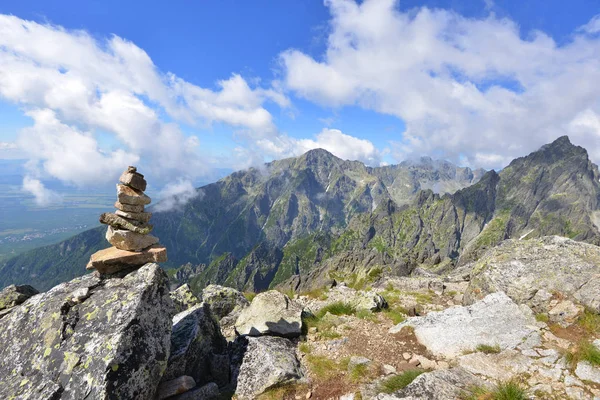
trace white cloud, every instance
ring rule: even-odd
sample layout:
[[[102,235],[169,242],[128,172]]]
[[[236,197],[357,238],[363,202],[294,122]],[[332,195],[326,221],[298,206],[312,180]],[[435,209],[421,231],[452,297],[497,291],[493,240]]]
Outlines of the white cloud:
[[[8,142],[0,142],[0,150],[9,150],[16,149],[17,147],[16,143]]]
[[[42,206],[47,206],[51,204],[58,203],[62,200],[61,196],[57,193],[51,190],[46,188],[40,180],[27,176],[23,179],[23,190],[32,194],[37,205]]]
[[[159,202],[155,205],[154,210],[158,212],[177,210],[181,209],[189,201],[199,196],[203,196],[201,189],[195,189],[190,181],[180,179],[175,182],[166,185],[159,194]]]
[[[579,28],[579,30],[582,31],[586,32],[590,34],[595,34],[600,32],[600,14],[594,16],[588,23]]]
[[[160,72],[146,52],[132,43],[117,36],[99,42],[85,31],[70,31],[61,27],[24,20],[14,16],[0,15],[0,97],[22,106],[35,124],[21,133],[18,143],[39,168],[51,176],[77,184],[88,184],[97,180],[114,180],[127,165],[136,162],[152,183],[164,182],[179,177],[190,179],[207,173],[207,165],[199,150],[199,137],[183,135],[178,125],[182,122],[203,127],[215,123],[222,123],[244,130],[249,137],[264,137],[278,135],[271,115],[262,104],[270,100],[282,107],[289,107],[289,100],[275,83],[271,88],[252,87],[239,75],[233,74],[230,78],[218,81],[216,90],[199,87],[172,74]],[[119,149],[106,152],[96,141],[97,132],[107,132],[115,136]]]
[[[584,110],[600,114],[600,38],[589,34],[596,31],[598,16],[573,36],[570,42],[560,45],[542,31],[529,32],[524,40],[516,23],[510,20],[497,18],[494,14],[482,19],[466,18],[451,11],[425,8],[404,12],[398,11],[398,2],[393,0],[365,0],[359,4],[352,0],[325,0],[332,14],[326,53],[316,59],[298,50],[290,49],[280,54],[285,86],[300,96],[322,105],[337,107],[353,105],[402,118],[407,128],[400,143],[396,143],[396,157],[401,160],[410,154],[433,154],[455,160],[466,159],[469,163],[485,167],[499,167],[515,156],[520,156],[564,134],[571,134],[575,142],[586,147],[595,161],[600,161],[599,130],[581,128],[575,121]]]
[[[381,162],[381,155],[372,142],[368,140],[357,138],[343,133],[339,130],[335,129],[323,129],[320,133],[316,135],[316,140],[308,139],[303,139],[297,140],[297,152],[300,154],[312,149],[319,148],[325,149],[340,158],[347,160],[356,160],[361,161],[368,165],[378,166]]]

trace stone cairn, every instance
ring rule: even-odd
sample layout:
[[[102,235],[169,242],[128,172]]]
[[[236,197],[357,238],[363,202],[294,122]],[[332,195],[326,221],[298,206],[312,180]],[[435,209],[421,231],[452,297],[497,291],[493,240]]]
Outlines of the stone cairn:
[[[121,176],[117,185],[117,201],[114,206],[118,209],[113,213],[103,213],[100,217],[100,223],[108,225],[106,238],[113,247],[101,250],[93,254],[86,269],[95,269],[102,274],[111,274],[124,270],[139,267],[150,262],[167,262],[167,255],[166,248],[160,245],[157,237],[149,235],[153,228],[149,223],[152,214],[144,211],[145,206],[151,203],[151,199],[143,192],[146,188],[147,183],[142,174],[138,173],[135,167],[130,166]]]

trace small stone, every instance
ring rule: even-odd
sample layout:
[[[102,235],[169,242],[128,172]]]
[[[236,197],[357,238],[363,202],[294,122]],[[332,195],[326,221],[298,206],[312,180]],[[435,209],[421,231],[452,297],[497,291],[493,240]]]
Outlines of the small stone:
[[[310,399],[312,396],[312,391],[311,393],[310,391],[306,394],[305,399]]]
[[[393,375],[397,373],[397,371],[395,367],[391,365],[387,364],[383,365],[383,371],[385,375]]]
[[[411,353],[407,352],[404,352],[402,355],[405,360],[410,360],[412,356]]]
[[[154,226],[137,222],[132,222],[118,215],[111,213],[102,213],[99,220],[103,224],[109,225],[119,229],[123,229],[138,233],[144,235],[149,234],[152,230]]]
[[[188,376],[180,376],[178,378],[161,383],[158,388],[157,395],[158,399],[161,400],[180,394],[184,393],[192,389],[196,386],[196,382],[192,377]]]
[[[102,274],[112,274],[136,266],[141,266],[148,263],[157,262],[163,262],[167,261],[167,252],[165,247],[158,245],[154,245],[149,248],[139,252],[133,252],[124,250],[120,250],[115,247],[112,247],[98,251],[92,255],[87,265],[86,269],[95,269]]]
[[[129,167],[127,171],[123,172],[119,179],[122,184],[129,186],[140,191],[146,190],[147,183],[143,175],[137,172],[136,171],[135,167]]]
[[[119,201],[116,201],[114,205],[116,209],[127,212],[132,212],[137,213],[144,212],[144,205],[132,205],[120,203]]]
[[[309,334],[316,334],[318,330],[317,327],[310,327],[308,331]]]
[[[197,389],[189,391],[180,395],[169,398],[169,400],[206,400],[215,399],[219,394],[219,389],[217,383],[211,382]]]
[[[158,243],[160,240],[156,237],[151,235],[144,235],[127,230],[113,228],[112,226],[108,226],[106,238],[109,243],[121,250],[136,251],[140,251],[153,245]]]
[[[138,213],[121,211],[122,210],[116,210],[115,214],[128,219],[138,221],[144,223],[148,223],[152,215],[152,213],[146,212],[142,212]]]
[[[151,203],[151,199],[146,195],[142,192],[128,186],[121,184],[117,184],[117,193],[118,201],[123,204],[134,205],[147,205]]]

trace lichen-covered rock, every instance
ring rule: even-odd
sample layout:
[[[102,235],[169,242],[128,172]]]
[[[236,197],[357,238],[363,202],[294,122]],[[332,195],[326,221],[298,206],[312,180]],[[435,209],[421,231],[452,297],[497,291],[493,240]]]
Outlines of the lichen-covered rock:
[[[57,286],[47,292],[33,297],[14,309],[12,313],[0,320],[0,336],[3,342],[0,351],[0,398],[41,400],[48,399],[114,399],[153,398],[169,358],[172,304],[169,296],[167,276],[157,264],[148,264],[124,277],[103,280],[93,275],[88,275]]]
[[[302,379],[304,375],[296,355],[295,345],[289,340],[284,338],[264,336],[256,338],[248,338],[248,344],[237,379],[236,395],[240,400],[253,399],[270,388],[289,384]]]
[[[131,220],[129,220],[121,216],[114,213],[104,213],[100,216],[99,220],[102,224],[109,225],[117,229],[127,230],[144,235],[148,234],[153,230],[153,226],[149,224]]]
[[[175,308],[176,312],[179,313],[184,311],[196,305],[201,303],[199,299],[194,295],[187,283],[182,285],[175,290],[171,292],[171,297],[173,301]]]
[[[569,298],[578,300],[585,306],[600,312],[600,254],[600,247],[557,236],[549,236],[537,239],[523,240],[507,240],[498,246],[489,250],[475,264],[471,273],[470,282],[464,297],[464,304],[470,304],[494,292],[503,291],[518,304],[526,303],[534,308],[536,312],[548,312],[549,301],[544,302],[536,295],[539,290],[545,293],[558,292]]]
[[[245,308],[240,314],[235,324],[235,328],[240,335],[248,335],[252,336],[267,335],[274,335],[288,337],[296,337],[301,334],[302,322],[302,307],[297,303],[293,301],[286,295],[274,290],[271,290],[257,295],[252,301],[249,307]]]
[[[405,388],[391,395],[380,394],[375,398],[379,400],[404,399],[418,400],[441,400],[456,399],[463,395],[468,394],[470,389],[477,387],[490,387],[490,384],[461,368],[453,368],[444,370],[438,370],[420,375],[411,383]]]
[[[214,355],[225,354],[227,343],[221,333],[217,322],[212,313],[208,304],[202,303],[178,314],[173,319],[173,326],[171,338],[171,352],[164,378],[166,380],[171,380],[183,375],[190,376],[200,385],[222,379],[220,376],[213,376],[213,373],[218,372],[229,376],[229,370],[215,371],[211,367],[211,361]]]
[[[24,302],[31,297],[39,293],[36,289],[31,286],[27,285],[10,285],[2,290],[0,293],[0,310],[2,310],[13,307],[20,304]]]
[[[235,336],[235,331],[234,326],[239,316],[243,309],[247,308],[250,304],[243,294],[233,288],[210,284],[202,292],[202,301],[210,305],[212,312],[219,320],[219,324],[223,333],[226,338],[230,339]]]
[[[489,295],[471,306],[455,306],[439,312],[431,312],[422,317],[413,317],[391,329],[391,333],[399,332],[404,326],[412,326],[417,338],[429,351],[438,356],[449,358],[455,357],[466,351],[471,351],[481,344],[493,346],[498,345],[502,349],[512,349],[536,338],[539,340],[540,335],[535,326],[536,321],[530,310],[524,310],[516,304],[503,292],[498,292]]]

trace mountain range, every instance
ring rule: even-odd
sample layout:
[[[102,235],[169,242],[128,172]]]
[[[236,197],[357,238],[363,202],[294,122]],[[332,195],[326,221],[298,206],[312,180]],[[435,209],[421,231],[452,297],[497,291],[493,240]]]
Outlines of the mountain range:
[[[166,265],[173,280],[189,282],[196,292],[210,283],[225,284],[243,290],[260,291],[277,286],[288,286],[296,290],[307,289],[320,282],[340,276],[365,282],[381,274],[408,275],[418,266],[435,272],[446,271],[477,259],[482,251],[508,238],[533,238],[548,235],[559,235],[600,245],[600,232],[597,227],[600,190],[598,167],[590,161],[586,150],[573,144],[564,136],[525,157],[516,159],[500,172],[460,168],[448,162],[425,158],[396,165],[372,168],[357,161],[345,161],[322,149],[312,150],[298,157],[274,161],[261,167],[236,172],[216,182],[197,189],[197,196],[180,209],[153,214],[154,233],[168,249],[169,261]],[[0,264],[0,287],[13,283],[28,283],[42,290],[85,273],[85,264],[92,253],[109,245],[104,239],[105,227],[84,232],[58,244],[29,251]]]

